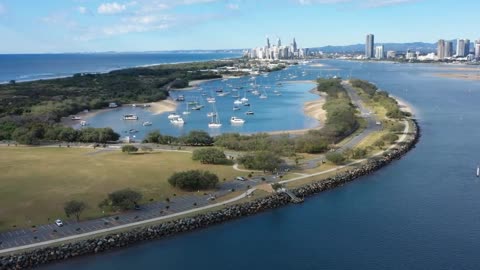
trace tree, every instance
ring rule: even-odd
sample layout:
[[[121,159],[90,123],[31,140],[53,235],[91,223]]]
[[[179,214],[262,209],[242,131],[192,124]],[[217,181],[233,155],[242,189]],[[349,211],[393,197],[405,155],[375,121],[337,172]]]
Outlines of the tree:
[[[122,151],[123,152],[127,152],[125,153],[130,154],[138,151],[138,148],[133,145],[125,145],[121,147]]]
[[[217,175],[207,171],[193,170],[188,170],[190,171],[178,172],[174,173],[167,181],[173,186],[185,190],[192,191],[197,190],[214,188],[219,181],[218,177]]]
[[[67,216],[71,216],[74,215],[78,221],[80,220],[80,216],[82,212],[86,209],[87,206],[85,202],[75,200],[71,200],[71,201],[66,202],[64,206],[64,211]]]
[[[110,193],[108,196],[107,200],[105,200],[102,204],[103,206],[108,205],[115,209],[126,210],[130,209],[134,209],[135,207],[142,198],[142,194],[138,192],[131,189],[123,189]]]
[[[339,165],[345,162],[346,160],[345,156],[343,154],[336,152],[329,152],[331,153],[327,153],[325,157],[326,157],[327,160],[337,165]]]
[[[238,161],[242,164],[248,169],[260,170],[272,172],[276,170],[280,165],[282,161],[275,153],[267,151],[259,151],[261,152],[256,152],[252,154],[247,154],[239,158]]]
[[[193,160],[198,160],[203,164],[226,164],[228,161],[223,151],[217,148],[201,148],[203,149],[198,149],[194,150],[192,157]]]
[[[186,145],[199,146],[208,146],[212,145],[214,141],[213,139],[207,132],[203,131],[190,131],[187,135],[180,137],[180,141]]]

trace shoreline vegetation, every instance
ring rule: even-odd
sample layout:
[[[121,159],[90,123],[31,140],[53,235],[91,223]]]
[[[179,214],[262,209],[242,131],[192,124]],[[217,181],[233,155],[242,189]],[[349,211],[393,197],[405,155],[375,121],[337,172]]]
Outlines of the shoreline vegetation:
[[[182,140],[196,142],[202,137],[202,146],[207,148],[211,145],[232,151],[244,153],[237,158],[249,171],[258,170],[268,171],[274,173],[280,161],[279,156],[283,159],[295,159],[295,164],[303,153],[326,154],[326,158],[329,162],[328,168],[334,164],[333,168],[319,171],[306,170],[302,177],[307,179],[298,182],[301,187],[289,185],[297,178],[280,181],[274,185],[284,185],[293,188],[292,193],[301,198],[338,186],[376,170],[399,158],[414,146],[420,135],[418,126],[415,120],[404,120],[413,112],[406,103],[393,99],[388,93],[379,90],[375,85],[359,80],[350,80],[350,84],[358,90],[363,98],[380,111],[375,113],[382,116],[382,121],[391,132],[381,138],[381,145],[372,144],[367,147],[371,151],[365,151],[356,148],[329,156],[328,150],[335,144],[346,138],[358,130],[360,126],[358,113],[339,77],[330,79],[317,79],[317,89],[311,91],[322,95],[323,104],[315,103],[310,104],[313,112],[320,107],[327,113],[317,117],[325,117],[325,124],[321,129],[309,131],[304,135],[291,138],[287,136],[270,136],[266,134],[243,135],[237,134],[223,134],[214,139],[203,133],[186,135]],[[223,205],[222,209],[187,217],[122,232],[52,247],[45,247],[17,255],[0,257],[0,266],[10,267],[30,267],[62,259],[66,256],[71,257],[89,254],[126,246],[132,243],[154,239],[226,221],[232,219],[257,213],[265,210],[282,206],[293,201],[280,192],[275,194],[266,193],[259,198],[245,199],[247,201],[240,205],[236,199],[234,205]],[[156,144],[177,139],[170,136],[163,136],[159,132],[149,135],[145,142]],[[335,170],[335,176],[320,177],[320,174],[326,173],[330,170]],[[100,241],[109,245],[96,245]],[[148,154],[140,156],[148,159]],[[406,123],[400,125],[400,120]],[[137,158],[132,154],[130,158]],[[397,134],[402,134],[400,138]]]
[[[119,105],[157,102],[168,99],[170,89],[183,89],[189,87],[190,82],[197,83],[201,80],[212,79],[220,79],[224,76],[243,76],[249,73],[241,70],[256,67],[262,72],[270,72],[286,68],[286,63],[277,63],[274,68],[262,66],[258,67],[259,63],[248,61],[244,59],[233,59],[213,61],[172,64],[116,70],[106,73],[96,74],[78,73],[70,77],[24,82],[12,82],[0,85],[0,140],[13,141],[23,144],[35,145],[45,140],[50,141],[92,142],[103,143],[107,141],[116,141],[119,136],[105,138],[101,141],[96,141],[91,138],[74,136],[60,136],[66,133],[74,133],[74,130],[62,125],[62,118],[82,112],[88,112],[108,108],[112,104]],[[55,128],[59,132],[47,132]],[[172,109],[162,107],[159,111]],[[92,131],[96,132],[96,128],[88,128]],[[67,125],[69,121],[63,120]]]

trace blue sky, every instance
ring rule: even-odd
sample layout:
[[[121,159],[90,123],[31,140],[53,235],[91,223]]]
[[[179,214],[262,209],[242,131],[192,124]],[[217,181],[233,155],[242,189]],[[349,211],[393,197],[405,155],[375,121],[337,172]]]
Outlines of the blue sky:
[[[53,52],[130,51],[170,50],[179,49],[211,49],[248,48],[262,45],[267,35],[274,39],[279,36],[285,45],[295,36],[300,47],[314,47],[328,45],[346,45],[364,42],[366,33],[376,34],[376,42],[406,42],[417,41],[434,42],[439,39],[469,38],[473,40],[480,38],[480,29],[477,22],[480,0],[455,1],[451,0],[124,0],[0,0],[0,53]]]

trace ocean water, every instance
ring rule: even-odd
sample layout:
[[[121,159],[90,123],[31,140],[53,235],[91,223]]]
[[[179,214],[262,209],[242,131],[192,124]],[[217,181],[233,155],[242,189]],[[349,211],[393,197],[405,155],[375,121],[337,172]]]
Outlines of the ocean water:
[[[24,81],[69,76],[78,73],[96,73],[107,72],[112,70],[140,66],[164,63],[171,63],[201,61],[217,59],[222,59],[241,56],[239,54],[229,53],[90,53],[75,54],[0,54],[0,83],[4,83],[11,80]]]
[[[480,179],[475,176],[475,170],[480,158],[480,114],[478,108],[480,97],[480,82],[441,78],[434,75],[440,71],[439,66],[378,63],[363,63],[331,60],[322,62],[324,67],[300,66],[313,76],[339,75],[345,77],[353,76],[375,82],[382,88],[412,104],[416,109],[422,132],[422,138],[418,145],[403,158],[372,174],[342,187],[308,198],[302,205],[293,205],[193,232],[161,240],[148,242],[117,251],[75,259],[44,267],[51,270],[103,269],[231,269],[456,269],[478,269],[480,265]]]

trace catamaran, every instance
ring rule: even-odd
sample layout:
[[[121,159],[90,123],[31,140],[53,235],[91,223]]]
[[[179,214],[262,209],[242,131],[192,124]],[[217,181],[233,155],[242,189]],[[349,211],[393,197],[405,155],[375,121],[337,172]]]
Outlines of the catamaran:
[[[245,120],[242,119],[234,116],[232,116],[230,120],[231,124],[236,125],[241,125],[245,123]]]
[[[211,121],[208,125],[209,128],[219,128],[223,125],[220,122],[219,118],[217,114],[216,113],[214,117],[213,115]]]

